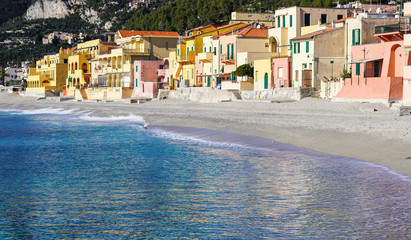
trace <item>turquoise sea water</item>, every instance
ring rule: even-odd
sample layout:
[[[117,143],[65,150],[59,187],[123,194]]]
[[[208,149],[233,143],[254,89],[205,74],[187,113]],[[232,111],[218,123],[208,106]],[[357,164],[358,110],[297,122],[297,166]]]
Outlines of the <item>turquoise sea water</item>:
[[[235,145],[200,141],[180,137],[166,132],[167,128],[148,130],[142,127],[141,119],[137,117],[103,119],[86,117],[82,114],[63,112],[56,114],[43,114],[51,109],[30,112],[12,111],[0,111],[0,239],[217,239],[411,239],[411,180],[383,167],[356,160],[311,152],[276,143],[264,150]]]

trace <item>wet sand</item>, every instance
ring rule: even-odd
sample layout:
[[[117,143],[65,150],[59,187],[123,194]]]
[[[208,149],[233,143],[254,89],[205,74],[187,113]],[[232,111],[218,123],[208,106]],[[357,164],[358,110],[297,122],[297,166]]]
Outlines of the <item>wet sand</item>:
[[[231,133],[265,138],[275,141],[334,155],[354,158],[386,166],[398,172],[411,176],[411,116],[396,117],[393,111],[383,104],[359,103],[338,103],[327,100],[307,98],[300,101],[256,102],[250,102],[240,101],[209,104],[178,100],[171,100],[153,101],[142,104],[133,104],[121,102],[112,102],[104,103],[65,101],[60,103],[53,100],[37,100],[31,98],[8,94],[0,94],[0,109],[21,109],[25,110],[47,108],[74,109],[78,111],[87,111],[92,116],[106,117],[111,116],[126,116],[131,115],[142,116],[150,127],[155,126],[164,126],[175,132],[184,133],[184,127],[218,130]],[[208,140],[216,137],[216,132],[207,136]]]

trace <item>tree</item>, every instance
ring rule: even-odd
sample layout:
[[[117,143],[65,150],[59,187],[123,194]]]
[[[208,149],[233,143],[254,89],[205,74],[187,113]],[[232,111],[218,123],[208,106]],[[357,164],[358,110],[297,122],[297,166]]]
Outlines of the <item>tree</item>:
[[[253,77],[253,71],[254,71],[252,67],[248,64],[244,64],[242,65],[241,65],[237,68],[235,72],[236,76],[240,76],[240,77],[244,76]]]

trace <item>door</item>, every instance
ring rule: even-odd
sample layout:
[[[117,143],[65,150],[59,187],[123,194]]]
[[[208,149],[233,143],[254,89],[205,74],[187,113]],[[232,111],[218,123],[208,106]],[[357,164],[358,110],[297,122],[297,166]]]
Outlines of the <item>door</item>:
[[[379,77],[379,61],[374,61],[374,77]]]
[[[268,75],[269,74],[265,73],[264,78],[264,89],[268,89]]]

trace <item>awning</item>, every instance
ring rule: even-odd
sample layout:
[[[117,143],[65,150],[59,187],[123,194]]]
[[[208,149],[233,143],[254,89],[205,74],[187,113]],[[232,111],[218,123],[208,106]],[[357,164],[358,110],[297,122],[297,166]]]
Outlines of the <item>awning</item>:
[[[362,60],[356,61],[354,63],[354,61],[347,64],[352,64],[363,63],[377,61],[385,59],[381,57],[382,58],[375,58]]]

